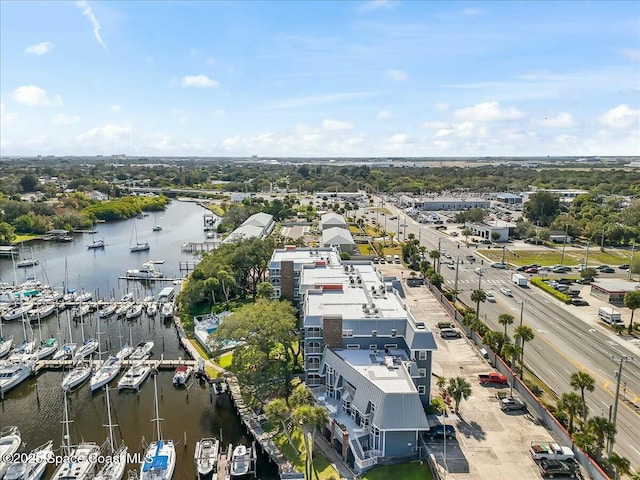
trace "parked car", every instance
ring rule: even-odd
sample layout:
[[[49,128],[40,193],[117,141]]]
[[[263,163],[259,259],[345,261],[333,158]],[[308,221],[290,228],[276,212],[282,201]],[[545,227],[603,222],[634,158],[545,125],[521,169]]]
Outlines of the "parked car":
[[[506,287],[501,287],[500,290],[504,295],[511,297],[513,296],[512,290]]]
[[[524,269],[525,273],[529,273],[534,274],[538,273],[538,268],[534,267],[529,267],[531,268]]]
[[[624,264],[617,267],[621,270],[627,270],[631,267],[630,266],[629,264]]]
[[[561,278],[561,279],[556,280],[557,283],[563,285],[569,285],[573,283],[573,280],[565,278]]]
[[[508,381],[506,376],[502,374],[494,372],[491,372],[487,374],[479,374],[478,377],[480,384],[483,385],[491,384],[506,385]]]
[[[577,474],[578,468],[574,460],[542,460],[539,465],[540,473],[543,478],[553,478],[557,476],[566,476],[570,478],[575,478]]]
[[[440,330],[440,334],[441,338],[461,338],[462,336],[460,331],[454,328],[444,328]]]
[[[569,447],[559,445],[555,443],[537,443],[533,442],[530,447],[530,452],[534,460],[540,460],[544,461],[551,460],[573,460],[575,458],[572,449]]]
[[[527,406],[522,400],[514,398],[505,398],[500,400],[500,407],[502,411],[527,411]]]
[[[589,306],[589,304],[586,300],[579,298],[572,298],[571,300],[571,304],[575,306]]]
[[[552,268],[552,272],[555,273],[566,273],[570,271],[571,269],[568,267],[561,266],[557,266]]]
[[[447,268],[448,268],[452,270],[455,270],[455,264],[453,263],[448,263],[446,264]]]
[[[431,427],[427,434],[430,440],[441,439],[445,438],[448,440],[453,440],[455,437],[455,430],[453,426],[449,425],[438,424]]]
[[[588,276],[578,280],[577,279],[577,283],[582,284],[589,284],[593,282],[595,278],[591,277]]]
[[[508,267],[508,265],[504,263],[494,263],[490,265],[492,268],[501,269],[507,269]]]

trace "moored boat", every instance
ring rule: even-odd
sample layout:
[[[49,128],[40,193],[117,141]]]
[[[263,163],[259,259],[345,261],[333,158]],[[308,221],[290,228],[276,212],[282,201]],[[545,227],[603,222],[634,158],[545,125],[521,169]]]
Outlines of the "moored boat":
[[[173,386],[184,386],[193,372],[193,367],[184,365],[181,365],[176,368],[174,375],[172,379]]]
[[[31,309],[28,313],[29,320],[33,322],[33,321],[37,321],[46,318],[56,312],[57,305],[54,303],[50,303],[46,304],[40,306],[36,308]]]
[[[127,310],[125,316],[127,320],[131,320],[136,318],[140,316],[142,314],[143,308],[143,304],[139,303],[138,304],[134,304],[130,307]]]
[[[94,478],[94,480],[121,480],[123,476],[127,461],[128,448],[124,442],[116,449],[116,445],[113,431],[113,427],[118,426],[112,423],[111,416],[111,408],[109,394],[109,387],[105,386],[105,393],[107,408],[109,434],[108,443],[108,454],[105,458],[110,461],[106,461],[99,472]]]
[[[63,391],[69,391],[75,388],[85,382],[91,376],[92,370],[92,366],[88,363],[80,363],[77,365],[65,375],[61,384]]]
[[[37,480],[41,478],[47,466],[54,455],[52,447],[53,442],[51,440],[35,449],[21,457],[25,461],[15,462],[11,464],[4,475],[3,480]]]
[[[50,337],[49,339],[41,341],[39,346],[33,351],[32,356],[35,360],[39,360],[44,359],[54,354],[58,348],[58,340],[54,337]]]
[[[138,390],[149,375],[151,371],[151,366],[140,363],[130,367],[121,378],[118,382],[118,389],[133,389]]]
[[[158,310],[157,303],[153,302],[150,302],[147,306],[146,312],[149,317],[154,317],[157,313]]]
[[[92,374],[90,381],[90,388],[92,392],[104,386],[116,378],[120,371],[121,367],[121,361],[115,356],[111,356]]]
[[[112,302],[99,311],[99,318],[107,318],[114,314],[118,308],[118,304],[114,302]]]
[[[105,247],[105,243],[103,239],[98,239],[100,240],[92,241],[91,243],[87,244],[87,248],[90,249],[101,249]]]
[[[143,360],[147,359],[150,355],[150,353],[154,346],[154,341],[141,341],[136,347],[128,359],[133,360]]]
[[[34,307],[33,303],[28,302],[20,305],[10,310],[4,314],[2,318],[6,321],[9,321],[27,317],[27,313]]]
[[[74,355],[74,360],[78,361],[82,360],[86,357],[94,353],[99,346],[97,340],[93,339],[86,339],[83,343],[76,351]]]
[[[63,360],[72,358],[77,347],[76,343],[66,343],[60,347],[57,352],[55,352],[52,358],[54,360]]]
[[[250,469],[252,460],[251,453],[251,449],[241,444],[234,447],[232,453],[230,470],[229,473],[231,478],[238,478],[247,475]]]
[[[198,478],[200,480],[207,480],[211,478],[212,474],[216,472],[219,446],[219,441],[215,438],[203,438],[196,443],[194,457]]]
[[[0,361],[0,393],[4,394],[12,388],[28,378],[33,373],[33,363],[28,361],[20,361],[16,362],[8,360]]]
[[[174,304],[171,302],[166,302],[168,303],[163,303],[161,309],[161,318],[164,319],[169,319],[173,317],[174,311]]]
[[[17,426],[9,426],[0,431],[0,479],[9,467],[11,463],[10,459],[19,450],[21,443],[21,436]]]

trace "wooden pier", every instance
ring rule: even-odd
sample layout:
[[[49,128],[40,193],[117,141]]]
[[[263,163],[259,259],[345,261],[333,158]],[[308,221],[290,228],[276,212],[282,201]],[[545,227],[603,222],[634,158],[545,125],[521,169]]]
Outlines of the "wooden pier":
[[[219,243],[213,242],[189,242],[181,245],[181,252],[187,252],[191,253],[196,252],[207,252],[216,249]]]
[[[230,465],[230,457],[231,452],[225,451],[220,453],[217,460],[217,467],[216,480],[228,480],[228,477]],[[231,445],[228,447],[231,448]]]
[[[191,360],[173,359],[169,360],[165,359],[158,359],[156,360],[146,360],[142,361],[136,360],[123,360],[121,365],[125,368],[142,363],[151,367],[156,370],[161,370],[174,369],[179,366],[190,366],[196,370],[198,366],[197,361]],[[33,373],[36,374],[43,370],[54,370],[66,368],[72,368],[77,362],[73,360],[39,360],[34,363]],[[98,360],[90,360],[95,369],[99,368],[102,362]]]

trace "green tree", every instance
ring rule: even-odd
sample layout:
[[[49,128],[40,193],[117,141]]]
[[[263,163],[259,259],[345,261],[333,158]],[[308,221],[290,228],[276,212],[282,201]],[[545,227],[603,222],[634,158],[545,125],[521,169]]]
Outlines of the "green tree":
[[[634,331],[633,321],[634,317],[635,309],[640,308],[640,290],[634,290],[626,293],[624,297],[624,305],[631,310],[631,317],[629,325],[628,330],[630,334]]]
[[[455,404],[455,413],[458,414],[461,401],[468,399],[472,391],[472,387],[470,383],[463,377],[457,377],[449,379],[449,383],[447,388],[447,392],[450,397],[454,400]]]
[[[635,256],[631,262],[630,263],[630,271],[632,275],[636,275],[640,274],[640,256]]]
[[[615,480],[619,480],[621,474],[626,474],[630,473],[630,461],[626,458],[621,456],[617,453],[613,452],[606,463],[614,469]]]
[[[595,444],[595,449],[599,456],[604,449],[605,445],[605,440],[613,438],[616,432],[616,427],[614,423],[609,421],[608,419],[602,416],[596,416],[588,419],[585,425],[584,430],[594,436]]]
[[[265,414],[274,421],[280,423],[290,445],[293,449],[297,451],[297,448],[293,442],[287,425],[287,421],[291,415],[290,410],[285,400],[281,398],[276,398],[268,403],[264,408]]]
[[[440,251],[436,250],[433,250],[429,252],[429,256],[433,261],[433,269],[436,270],[437,270],[436,262],[440,263],[439,262],[441,256]]]
[[[568,416],[568,430],[569,434],[573,434],[574,430],[574,418],[581,413],[583,408],[582,401],[579,395],[573,392],[564,392],[561,396],[557,403],[558,409],[564,411]]]
[[[23,192],[34,192],[36,189],[37,184],[38,186],[38,180],[32,175],[28,174],[21,177],[20,182],[21,187]]]
[[[574,372],[570,377],[570,383],[571,387],[575,390],[580,390],[581,394],[582,406],[582,419],[586,421],[587,415],[587,407],[585,399],[585,390],[593,392],[595,388],[595,379],[589,374],[585,372]]]
[[[260,283],[257,288],[257,297],[259,298],[270,299],[274,293],[275,289],[271,283],[266,281]]]
[[[507,326],[513,324],[514,322],[514,316],[510,314],[506,313],[504,313],[499,315],[498,320],[499,323],[504,326],[504,333],[505,339],[507,336]]]
[[[510,392],[509,396],[512,397],[513,395],[513,387],[515,382],[516,372],[516,364],[522,353],[522,348],[515,344],[510,343],[506,343],[502,349],[502,355],[506,362],[510,363],[512,374],[512,381],[510,385]]]
[[[0,222],[0,245],[10,245],[16,237],[15,232],[15,228],[10,224],[6,222]]]
[[[465,238],[465,244],[469,245],[468,244],[468,235],[469,237],[472,233],[472,232],[469,228],[465,227],[462,231],[462,234]]]
[[[549,226],[555,218],[560,212],[560,201],[558,195],[547,191],[540,191],[532,194],[524,207],[524,214],[533,224],[538,222],[542,226]]]
[[[297,408],[293,413],[293,420],[302,428],[304,446],[306,455],[305,460],[305,478],[312,478],[313,454],[313,447],[316,430],[323,427],[328,423],[329,419],[326,409],[320,406],[315,406],[305,405]]]
[[[520,378],[523,379],[524,361],[524,346],[527,341],[532,341],[535,337],[532,328],[526,325],[522,325],[515,328],[514,334],[514,338],[520,341],[521,352],[520,367]]]
[[[599,272],[595,268],[589,267],[583,270],[580,274],[582,278],[589,277],[593,278],[597,277]]]
[[[486,297],[486,292],[480,289],[476,289],[472,292],[471,296],[471,300],[475,302],[476,302],[476,316],[480,321],[479,309],[480,303],[486,301],[487,295]]]
[[[496,231],[492,231],[491,236],[491,238],[493,242],[497,242],[501,237],[501,235],[500,233]]]

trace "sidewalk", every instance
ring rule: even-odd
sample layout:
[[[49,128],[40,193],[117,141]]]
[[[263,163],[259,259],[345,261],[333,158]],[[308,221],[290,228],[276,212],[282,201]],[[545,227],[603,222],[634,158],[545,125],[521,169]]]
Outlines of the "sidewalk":
[[[330,445],[326,439],[320,435],[316,435],[314,438],[314,447],[318,449],[329,461],[338,472],[342,479],[353,480],[357,478],[356,474],[350,470],[348,466],[345,465],[340,456]]]

